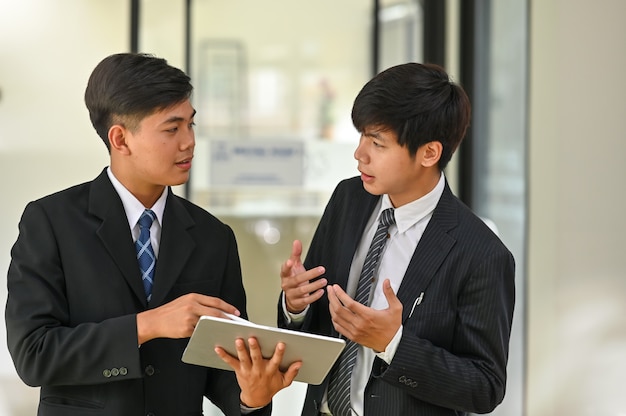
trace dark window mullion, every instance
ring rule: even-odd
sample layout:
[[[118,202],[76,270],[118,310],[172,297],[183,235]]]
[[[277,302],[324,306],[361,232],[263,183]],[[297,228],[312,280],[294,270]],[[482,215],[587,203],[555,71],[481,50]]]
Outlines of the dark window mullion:
[[[463,0],[460,5],[460,82],[473,103],[474,91],[475,46],[475,18],[476,8],[474,0]],[[464,203],[471,207],[472,206],[473,184],[473,159],[472,155],[473,151],[473,123],[471,124],[463,142],[457,152],[458,168],[459,197]],[[473,107],[472,116],[472,122],[476,117],[476,109]]]
[[[139,49],[139,30],[140,8],[140,0],[131,0],[130,5],[130,53],[137,53]]]
[[[446,66],[445,58],[446,54],[446,43],[445,34],[447,29],[446,24],[446,2],[441,0],[423,0],[422,4],[423,10],[423,59],[424,63],[432,63],[440,65],[444,67]]]

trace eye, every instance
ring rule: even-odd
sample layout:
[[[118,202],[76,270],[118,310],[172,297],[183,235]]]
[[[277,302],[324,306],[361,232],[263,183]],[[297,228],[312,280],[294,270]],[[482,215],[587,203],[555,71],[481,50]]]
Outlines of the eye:
[[[189,123],[188,127],[191,129],[193,129],[193,127],[197,124],[193,121]]]
[[[372,138],[372,143],[374,147],[379,148],[385,147],[382,145],[384,144],[379,143],[377,140],[373,139]]]

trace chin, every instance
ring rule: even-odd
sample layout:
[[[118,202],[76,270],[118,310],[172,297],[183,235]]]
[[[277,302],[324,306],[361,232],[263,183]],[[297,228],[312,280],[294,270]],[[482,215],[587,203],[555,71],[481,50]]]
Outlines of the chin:
[[[176,175],[176,177],[172,178],[168,181],[167,186],[177,186],[182,185],[188,182],[189,178],[189,174],[184,174],[186,175]]]
[[[373,195],[378,195],[376,196],[382,195],[386,192],[382,191],[376,187],[371,185],[364,182],[363,183],[364,189],[369,193]]]

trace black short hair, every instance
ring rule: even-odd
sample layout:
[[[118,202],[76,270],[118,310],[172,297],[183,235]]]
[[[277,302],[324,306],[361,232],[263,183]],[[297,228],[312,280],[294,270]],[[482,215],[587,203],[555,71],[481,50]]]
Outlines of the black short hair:
[[[170,66],[165,59],[159,58],[149,54],[127,53],[121,53],[108,56],[99,63],[93,71],[89,79],[85,92],[85,102],[88,109],[92,125],[109,150],[108,131],[113,124],[122,124],[129,129],[135,130],[143,118],[159,111],[180,103],[190,98],[193,88],[190,82],[190,78],[180,69]]]
[[[355,99],[352,111],[353,124],[359,132],[373,126],[390,129],[397,134],[399,144],[406,147],[413,157],[420,146],[432,141],[442,142],[443,150],[438,167],[443,170],[464,137],[470,122],[471,106],[467,95],[461,86],[452,82],[444,69],[434,64],[407,63],[391,67],[378,74],[363,87]]]

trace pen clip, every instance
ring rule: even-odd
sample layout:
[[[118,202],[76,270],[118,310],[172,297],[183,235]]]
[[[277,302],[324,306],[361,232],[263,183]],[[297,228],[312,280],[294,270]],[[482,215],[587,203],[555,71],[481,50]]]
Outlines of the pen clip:
[[[411,317],[412,316],[416,306],[420,305],[422,301],[424,294],[424,292],[421,292],[419,297],[415,299],[415,300],[412,307],[407,319]]]

